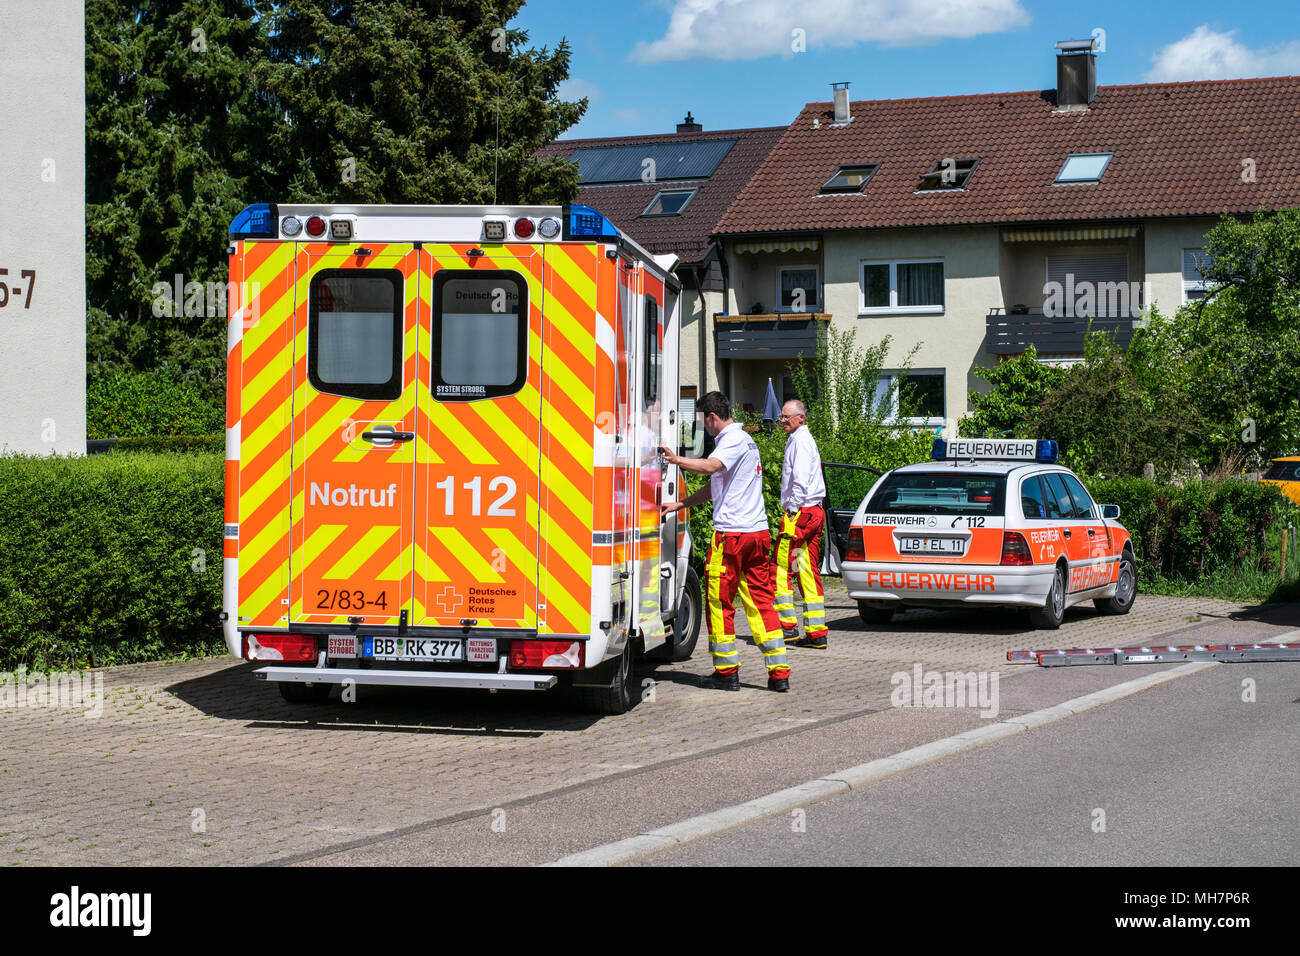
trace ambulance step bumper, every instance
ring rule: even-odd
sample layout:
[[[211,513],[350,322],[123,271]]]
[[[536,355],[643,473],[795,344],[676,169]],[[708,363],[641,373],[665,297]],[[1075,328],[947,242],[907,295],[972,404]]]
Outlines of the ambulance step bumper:
[[[254,671],[255,679],[282,682],[343,684],[348,681],[371,685],[538,691],[550,689],[558,682],[554,674],[503,674],[487,672],[459,672],[267,666]]]

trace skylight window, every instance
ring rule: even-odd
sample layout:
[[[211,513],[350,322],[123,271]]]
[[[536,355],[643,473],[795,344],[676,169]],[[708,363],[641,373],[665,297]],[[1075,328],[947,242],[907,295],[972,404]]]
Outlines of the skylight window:
[[[822,186],[820,191],[824,194],[835,193],[856,193],[861,192],[879,167],[879,164],[864,164],[860,165],[839,165],[837,172]]]
[[[933,169],[922,176],[918,191],[940,191],[952,189],[963,189],[979,161],[977,158],[958,159],[954,158],[943,158],[938,161]]]
[[[1100,180],[1113,154],[1108,153],[1084,153],[1070,154],[1056,177],[1055,183],[1095,182]]]
[[[642,213],[642,217],[671,216],[680,214],[689,203],[697,191],[696,189],[666,189],[660,191]]]

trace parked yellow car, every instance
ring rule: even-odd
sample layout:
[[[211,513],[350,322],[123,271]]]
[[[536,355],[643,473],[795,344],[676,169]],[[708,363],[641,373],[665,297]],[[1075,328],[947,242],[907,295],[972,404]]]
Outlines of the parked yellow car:
[[[1300,505],[1300,456],[1290,456],[1273,459],[1271,466],[1259,480],[1277,485],[1283,494],[1296,503]]]

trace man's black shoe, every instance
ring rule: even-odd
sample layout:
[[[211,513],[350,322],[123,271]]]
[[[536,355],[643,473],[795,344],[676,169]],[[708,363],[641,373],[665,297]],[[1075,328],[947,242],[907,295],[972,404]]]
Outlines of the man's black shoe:
[[[715,671],[708,675],[700,678],[699,686],[705,689],[711,689],[731,691],[740,691],[740,685],[738,672],[733,672],[729,674],[721,674]]]
[[[794,646],[821,649],[827,649],[827,642],[826,638],[812,638],[806,636],[790,643]]]
[[[769,677],[768,682],[768,689],[777,692],[785,693],[789,691],[789,678],[775,678]]]

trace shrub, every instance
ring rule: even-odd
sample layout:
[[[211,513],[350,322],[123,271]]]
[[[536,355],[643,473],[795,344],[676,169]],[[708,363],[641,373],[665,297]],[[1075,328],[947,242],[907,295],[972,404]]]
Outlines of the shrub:
[[[118,437],[196,435],[218,432],[224,427],[224,408],[204,400],[198,388],[166,370],[135,372],[116,370],[91,377],[87,390],[87,437],[94,439]]]
[[[100,666],[214,652],[223,647],[219,623],[222,568],[223,465],[221,456],[137,455],[41,458],[0,455],[0,671],[24,663],[33,668]]]

